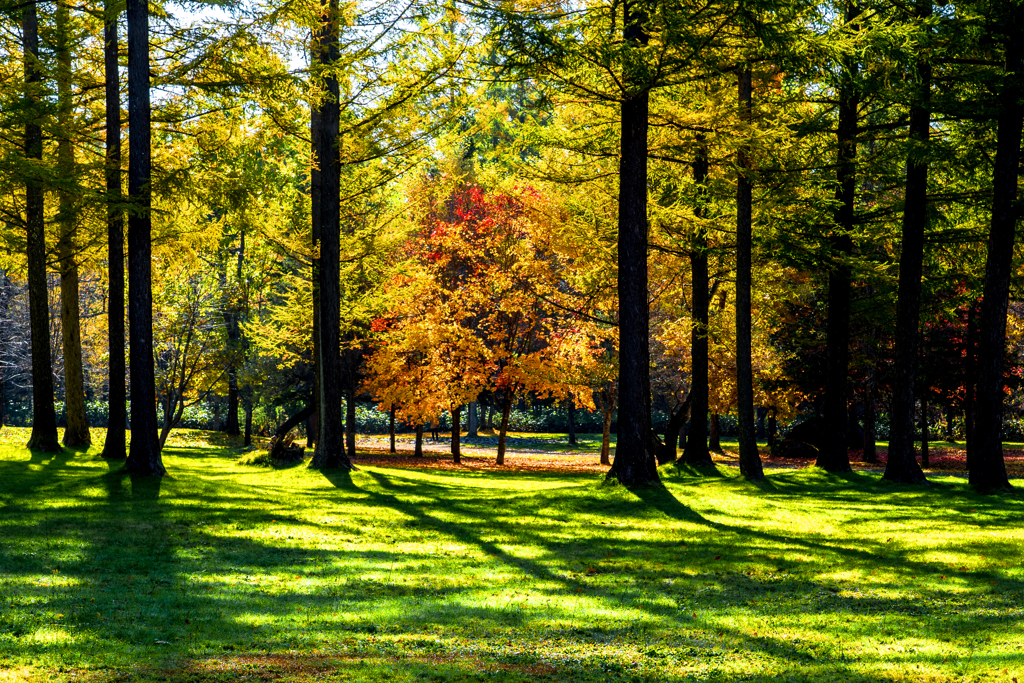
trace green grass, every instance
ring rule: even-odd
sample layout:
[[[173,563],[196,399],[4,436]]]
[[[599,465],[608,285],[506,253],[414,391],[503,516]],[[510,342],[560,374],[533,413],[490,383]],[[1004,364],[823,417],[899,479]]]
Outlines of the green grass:
[[[364,468],[350,475],[297,468],[274,470],[239,466],[235,449],[197,446],[168,448],[164,458],[171,476],[159,481],[135,481],[116,473],[92,451],[49,456],[0,442],[0,680],[122,680],[585,681],[975,681],[1024,679],[1024,502],[1020,494],[979,498],[951,477],[926,488],[895,488],[866,473],[832,477],[812,469],[772,472],[768,483],[751,486],[725,467],[721,477],[701,477],[665,468],[666,489],[627,490],[590,475]]]

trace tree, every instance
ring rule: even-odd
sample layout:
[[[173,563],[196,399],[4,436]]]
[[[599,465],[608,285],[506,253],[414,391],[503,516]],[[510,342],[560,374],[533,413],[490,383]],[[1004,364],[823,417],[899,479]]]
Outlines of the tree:
[[[998,91],[999,111],[997,118],[996,145],[991,216],[987,248],[984,289],[979,322],[977,360],[977,387],[974,411],[974,440],[969,480],[973,487],[983,493],[1010,489],[1002,453],[1003,369],[1011,271],[1016,223],[1019,212],[1017,205],[1021,138],[1024,127],[1024,107],[1020,95],[1024,87],[1024,4],[1007,4],[998,19],[1004,51],[1004,72]]]
[[[167,474],[162,462],[157,431],[153,343],[151,269],[151,138],[149,32],[149,12],[146,0],[127,0],[128,37],[129,165],[128,197],[130,202],[128,233],[129,326],[131,381],[131,440],[127,468],[132,474],[147,476],[162,476]]]
[[[42,74],[39,65],[39,47],[37,3],[31,0],[22,7],[22,35],[24,55],[25,113],[26,119],[24,140],[26,189],[25,218],[27,229],[26,249],[27,253],[32,347],[33,422],[28,447],[49,452],[61,450],[57,433],[50,351],[49,312],[46,275],[45,213],[43,183],[40,179],[43,149],[40,106]]]
[[[124,230],[122,206],[121,147],[121,120],[118,31],[118,13],[115,0],[104,0],[104,82],[105,104],[105,160],[104,173],[106,196],[108,297],[107,312],[108,336],[108,422],[102,455],[106,458],[116,460],[127,458],[125,426],[127,419],[126,412],[124,314]]]

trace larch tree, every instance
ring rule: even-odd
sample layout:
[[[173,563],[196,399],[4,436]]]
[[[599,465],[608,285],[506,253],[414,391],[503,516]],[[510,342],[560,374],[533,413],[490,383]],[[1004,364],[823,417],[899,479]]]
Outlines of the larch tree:
[[[37,2],[31,0],[22,7],[22,32],[24,67],[24,110],[25,114],[24,151],[26,160],[25,177],[25,219],[27,230],[26,247],[31,328],[33,417],[28,448],[52,452],[62,450],[58,441],[50,349],[49,307],[47,286],[44,188],[42,178],[43,139],[41,122],[42,76],[40,62]]]
[[[129,154],[128,192],[129,206],[128,233],[128,271],[129,301],[128,305],[131,383],[131,438],[127,469],[133,474],[143,476],[162,476],[166,474],[162,461],[158,435],[153,344],[152,254],[151,130],[149,29],[149,10],[146,0],[128,0],[127,11]]]

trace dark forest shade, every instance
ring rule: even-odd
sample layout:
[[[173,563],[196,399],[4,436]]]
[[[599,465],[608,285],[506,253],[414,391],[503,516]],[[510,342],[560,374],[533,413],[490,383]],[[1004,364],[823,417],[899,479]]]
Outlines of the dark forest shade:
[[[49,310],[46,274],[45,212],[43,187],[35,168],[30,167],[26,175],[26,191],[27,259],[31,338],[33,394],[33,421],[28,447],[51,452],[61,450],[57,432],[50,350]],[[28,118],[25,127],[24,152],[29,163],[41,164],[43,149],[42,131],[39,121],[39,92],[42,76],[38,67],[39,49],[38,23],[36,3],[31,1],[24,6],[22,17],[26,110]]]
[[[124,308],[124,244],[121,177],[121,115],[118,61],[117,4],[112,0],[104,2],[104,73],[105,95],[105,175],[108,246],[108,311],[108,421],[102,454],[105,459],[123,459],[127,457],[126,438],[126,388]]]
[[[996,155],[993,176],[993,196],[984,288],[977,338],[976,374],[977,384],[974,411],[973,440],[969,463],[969,481],[974,488],[982,492],[991,492],[1010,488],[1002,451],[1003,376],[1009,291],[1017,214],[1016,204],[1022,130],[1024,126],[1024,114],[1020,94],[1024,89],[1024,5],[1008,8],[1004,24],[1005,36],[1005,74],[1000,93],[1000,111],[997,123]]]
[[[710,299],[709,292],[708,242],[704,227],[698,223],[691,237],[689,256],[692,286],[691,373],[690,403],[689,414],[693,416],[679,463],[701,466],[712,466],[713,462],[708,447],[708,424],[706,418],[709,406],[709,351],[708,328]],[[709,172],[708,151],[704,136],[697,135],[697,155],[692,165],[692,178],[698,195],[694,207],[694,213],[697,220],[707,217],[707,191],[706,184]],[[666,443],[670,439],[666,433]]]
[[[127,468],[133,475],[160,476],[166,474],[161,458],[156,411],[152,323],[151,260],[151,169],[150,156],[151,132],[148,6],[144,0],[127,0],[128,91],[129,105],[129,170],[128,195],[130,204],[128,226],[128,276],[129,290],[128,305],[131,381],[131,439]]]
[[[340,351],[340,176],[337,145],[340,125],[339,85],[336,77],[324,77],[324,92],[319,108],[319,133],[314,140],[316,160],[319,166],[318,210],[312,219],[319,236],[319,254],[317,280],[319,308],[318,333],[318,384],[319,436],[310,466],[319,469],[352,469],[345,447],[341,405],[346,383]],[[338,0],[329,3],[321,6],[325,11],[324,22],[314,37],[316,45],[314,57],[320,64],[329,65],[338,59]]]
[[[917,365],[919,317],[920,313],[925,229],[927,222],[927,207],[928,162],[925,157],[930,130],[930,105],[931,67],[927,59],[922,58],[917,65],[918,92],[910,112],[909,136],[911,143],[907,164],[899,269],[899,279],[892,389],[890,439],[884,479],[901,483],[924,483],[925,477],[914,452],[914,426],[915,380]],[[931,2],[918,2],[917,13],[919,18],[924,19],[931,15]]]
[[[753,400],[753,377],[751,351],[752,337],[751,304],[752,267],[752,184],[748,174],[751,164],[748,150],[742,146],[737,154],[738,177],[737,182],[736,289],[736,352],[739,440],[739,464],[742,475],[749,480],[758,481],[764,478],[761,460],[757,449]],[[749,123],[752,116],[752,74],[749,67],[741,71],[738,78],[738,96],[741,119]]]

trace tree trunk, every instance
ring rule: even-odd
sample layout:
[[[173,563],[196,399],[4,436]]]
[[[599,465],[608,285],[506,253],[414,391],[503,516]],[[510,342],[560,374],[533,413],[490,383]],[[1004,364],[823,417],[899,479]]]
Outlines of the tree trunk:
[[[128,41],[129,129],[129,173],[128,196],[131,205],[128,224],[129,335],[131,392],[131,438],[127,469],[135,475],[160,476],[166,474],[161,458],[156,411],[152,322],[151,263],[151,193],[150,150],[151,146],[150,77],[148,3],[143,0],[127,0]]]
[[[451,411],[452,425],[451,452],[454,464],[461,464],[460,435],[461,437],[461,406],[455,406]]]
[[[709,295],[708,246],[706,231],[700,220],[707,217],[707,192],[706,185],[709,172],[708,153],[704,135],[697,135],[697,156],[692,165],[692,176],[698,195],[693,209],[697,220],[692,236],[689,254],[692,288],[691,369],[689,414],[693,416],[679,463],[694,466],[712,466],[713,462],[707,446],[708,436],[707,416],[709,400],[709,349],[708,328],[710,299]]]
[[[575,412],[576,408],[574,399],[570,398],[568,402],[568,444],[573,446],[577,445],[577,442],[575,426]]]
[[[911,146],[907,161],[902,228],[891,407],[890,439],[884,479],[900,483],[923,483],[927,480],[916,460],[913,446],[915,389],[917,362],[925,230],[927,223],[928,197],[928,161],[926,157],[930,133],[930,102],[931,66],[927,57],[920,57],[917,66],[918,91],[910,110],[909,137]],[[931,0],[918,0],[916,14],[919,19],[926,20],[931,14]],[[927,450],[923,444],[922,461],[927,466]]]
[[[253,402],[250,392],[247,392],[244,402],[245,417],[244,432],[244,438],[243,445],[247,447],[251,445],[252,441],[252,430]]]
[[[611,465],[610,450],[610,436],[612,416],[615,404],[615,390],[613,384],[608,384],[600,393],[602,412],[602,443],[600,456],[602,465]]]
[[[954,424],[954,409],[951,401],[945,405],[944,416],[945,414],[945,433],[944,438],[947,443],[955,443]]]
[[[1009,6],[1006,25],[1005,72],[1000,94],[1001,109],[998,118],[996,140],[996,153],[993,177],[993,200],[987,252],[986,271],[978,334],[977,365],[977,384],[974,411],[974,441],[970,461],[969,481],[972,487],[984,493],[1011,489],[1002,452],[1003,378],[1003,364],[1006,351],[1006,330],[1009,290],[1015,239],[1016,207],[1021,138],[1024,127],[1024,110],[1020,97],[1024,85],[1024,6]]]
[[[829,472],[846,472],[851,470],[848,454],[848,437],[847,392],[850,333],[850,274],[845,259],[851,250],[856,190],[857,131],[859,96],[855,84],[859,67],[853,56],[844,59],[843,80],[840,86],[837,137],[837,180],[836,199],[839,206],[836,216],[836,232],[831,239],[836,255],[828,280],[828,316],[826,332],[826,377],[824,417],[829,437],[815,464]],[[848,0],[845,14],[847,23],[852,23],[860,13],[855,3]]]
[[[319,299],[319,370],[318,374],[319,396],[319,436],[310,466],[315,469],[353,469],[346,451],[341,406],[345,382],[340,352],[340,172],[337,147],[340,122],[339,89],[337,77],[329,76],[323,79],[325,93],[319,108],[319,134],[314,141],[316,160],[319,166],[319,191],[318,212],[311,217],[316,231],[319,235],[318,285]],[[325,18],[314,34],[314,56],[319,65],[330,66],[338,58],[338,0],[323,0],[321,5]]]
[[[6,411],[7,384],[6,369],[8,365],[8,340],[6,336],[0,339],[0,428],[5,427]],[[11,282],[5,269],[0,268],[0,321],[8,321]]]
[[[771,453],[777,444],[777,420],[775,408],[770,408],[768,417],[767,432],[767,441],[769,449]]]
[[[59,206],[57,220],[61,230],[58,248],[60,270],[62,350],[64,358],[64,378],[66,426],[62,445],[71,448],[84,448],[91,445],[91,437],[86,413],[80,320],[77,226],[78,214],[73,191],[68,187],[61,187],[58,193]],[[58,143],[57,156],[57,170],[63,182],[70,183],[77,176],[71,138],[72,120],[72,63],[69,7],[66,0],[58,0],[55,9],[56,34]]]
[[[505,461],[506,439],[510,413],[512,406],[512,394],[508,392],[510,394],[503,398],[501,406],[501,418],[499,430],[499,436],[496,460],[496,465],[504,465]]]
[[[124,230],[122,209],[121,146],[121,117],[117,3],[113,0],[104,1],[105,172],[108,255],[108,292],[107,315],[108,339],[108,419],[102,457],[113,460],[125,459],[127,455],[126,426],[127,419],[126,398],[124,270]]]
[[[753,376],[751,352],[752,339],[751,298],[752,272],[752,184],[748,175],[751,165],[747,146],[742,146],[737,155],[738,178],[737,183],[736,301],[736,355],[739,435],[739,465],[742,475],[749,480],[760,481],[764,476],[756,439],[753,398]],[[739,103],[741,119],[749,125],[752,117],[752,70],[747,66],[739,75]]]
[[[315,413],[316,409],[316,403],[311,400],[304,408],[284,422],[275,432],[274,437],[276,441],[270,453],[272,459],[276,459],[278,455],[283,449],[284,438],[287,434],[304,420]]]
[[[228,379],[227,414],[224,430],[228,435],[238,435],[241,431],[238,418],[239,400],[239,391],[237,375],[237,370],[233,367],[228,369],[226,374]]]
[[[389,412],[389,453],[396,454],[396,438],[395,415],[395,407],[392,405]]]
[[[716,453],[724,453],[720,440],[720,418],[718,412],[711,412],[710,417],[709,450]],[[707,416],[704,421],[708,421]],[[697,416],[693,416],[698,420]]]
[[[312,414],[307,418],[306,423],[307,439],[306,448],[312,448],[318,436],[318,409],[316,409],[317,402],[311,398],[311,402],[314,407]]]
[[[356,424],[356,379],[355,362],[353,358],[354,352],[349,350],[348,355],[348,365],[346,393],[345,403],[346,407],[346,421],[345,434],[347,451],[349,456],[353,458],[356,456],[356,433],[357,429]]]
[[[26,189],[27,261],[31,339],[33,405],[32,430],[28,444],[28,448],[52,452],[61,451],[57,432],[51,359],[48,294],[46,268],[45,217],[44,194],[42,183],[38,176],[41,169],[43,146],[39,107],[42,76],[38,65],[39,57],[38,23],[36,2],[31,0],[24,5],[22,19],[26,109],[32,115],[25,128],[24,150],[26,159],[33,165],[26,174]]]
[[[650,451],[651,417],[649,363],[649,328],[647,252],[647,180],[649,92],[643,84],[632,83],[627,75],[627,86],[635,90],[621,103],[621,146],[619,176],[618,219],[619,371],[619,408],[616,456],[607,476],[627,486],[649,485],[659,483],[655,454]],[[648,43],[642,24],[646,17],[643,13],[631,9],[631,2],[624,2],[624,39],[637,48]]]
[[[423,457],[423,439],[424,427],[422,423],[416,424],[415,435],[414,457]]]
[[[478,420],[477,401],[470,401],[468,409],[468,414],[467,437],[478,438]]]
[[[691,389],[683,403],[671,413],[666,428],[663,449],[658,458],[658,465],[676,461],[679,435],[690,415],[692,403],[693,393]]]

